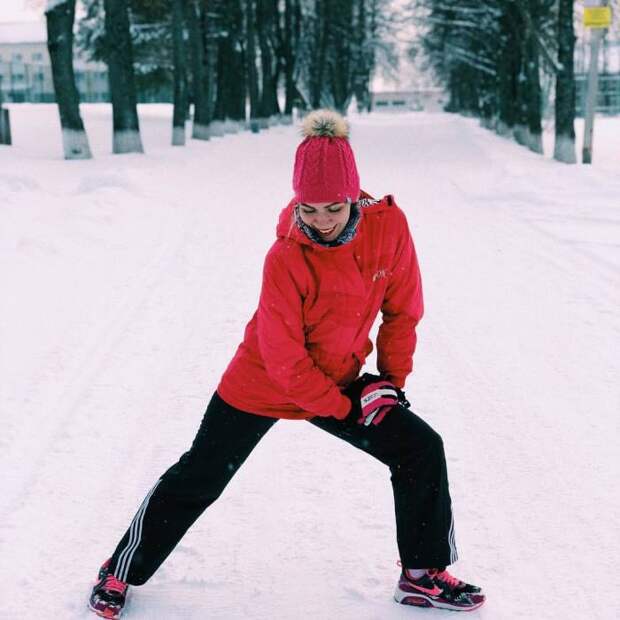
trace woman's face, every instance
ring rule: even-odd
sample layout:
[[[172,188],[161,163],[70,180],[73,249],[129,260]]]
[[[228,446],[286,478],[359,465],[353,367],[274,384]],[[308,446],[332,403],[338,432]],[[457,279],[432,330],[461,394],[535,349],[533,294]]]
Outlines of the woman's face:
[[[341,234],[349,219],[352,204],[344,202],[322,202],[320,203],[299,203],[299,213],[302,220],[305,224],[315,230],[322,240],[327,241],[333,241]]]

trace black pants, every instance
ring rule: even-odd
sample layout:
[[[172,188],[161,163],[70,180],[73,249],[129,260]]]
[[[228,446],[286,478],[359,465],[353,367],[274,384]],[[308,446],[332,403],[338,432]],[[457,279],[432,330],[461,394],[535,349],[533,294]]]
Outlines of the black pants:
[[[256,445],[278,420],[240,411],[227,404],[215,393],[208,407],[190,450],[174,465],[164,473],[147,495],[112,556],[111,569],[117,578],[134,585],[143,584],[150,578],[202,512],[216,500]],[[403,566],[410,568],[430,568],[447,566],[456,560],[454,529],[443,444],[439,435],[428,425],[408,409],[396,406],[379,425],[367,427],[358,424],[353,414],[345,420],[319,417],[309,420],[312,424],[342,439],[378,459],[390,468],[395,502],[398,547]]]

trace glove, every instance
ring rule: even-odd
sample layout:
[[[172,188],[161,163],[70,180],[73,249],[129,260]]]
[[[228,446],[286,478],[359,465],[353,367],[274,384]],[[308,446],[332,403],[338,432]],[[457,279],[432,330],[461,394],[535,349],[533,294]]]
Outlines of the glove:
[[[365,373],[343,391],[352,401],[352,409],[359,417],[356,423],[366,425],[378,425],[392,408],[399,403],[399,391],[404,399],[404,394],[390,382],[376,375]]]
[[[411,407],[411,403],[408,400],[403,390],[395,386],[394,386],[397,392],[398,396],[398,404],[403,407],[408,409]],[[381,375],[381,378],[386,379],[384,380],[390,381],[390,378],[386,375]]]

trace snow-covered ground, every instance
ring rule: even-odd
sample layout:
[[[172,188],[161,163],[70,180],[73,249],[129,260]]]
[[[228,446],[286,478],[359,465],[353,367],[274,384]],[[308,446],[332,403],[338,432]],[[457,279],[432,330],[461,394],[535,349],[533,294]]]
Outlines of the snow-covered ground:
[[[0,576],[0,619],[89,618],[85,600],[100,562],[108,556],[154,479],[189,446],[206,404],[238,342],[257,301],[263,255],[272,242],[277,214],[289,197],[292,157],[299,138],[292,127],[276,127],[259,135],[241,134],[170,148],[169,107],[156,106],[140,109],[146,155],[111,156],[110,109],[85,105],[85,118],[96,160],[63,162],[58,121],[53,106],[12,106],[14,147],[0,147]],[[619,529],[620,321],[620,119],[598,119],[593,166],[566,166],[533,154],[478,127],[474,121],[447,115],[408,114],[353,117],[353,138],[364,187],[373,194],[393,193],[409,217],[423,271],[427,313],[419,329],[419,349],[407,392],[417,411],[444,435],[461,558],[453,572],[485,586],[489,602],[472,616],[488,620],[617,618]],[[148,585],[132,590],[127,619],[377,620],[451,616],[398,606],[390,599],[398,572],[389,475],[383,466],[308,424],[283,421],[273,428],[215,505],[196,524]]]

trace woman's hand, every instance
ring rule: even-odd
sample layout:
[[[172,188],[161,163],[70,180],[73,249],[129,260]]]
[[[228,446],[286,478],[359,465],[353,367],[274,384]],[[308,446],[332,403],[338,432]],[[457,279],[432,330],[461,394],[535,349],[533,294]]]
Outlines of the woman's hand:
[[[379,376],[365,373],[344,390],[344,394],[349,397],[352,403],[352,411],[358,416],[357,423],[367,426],[372,425],[378,425],[392,408],[400,402],[402,396],[405,401],[404,394],[389,381]]]

